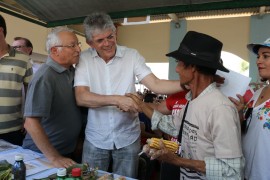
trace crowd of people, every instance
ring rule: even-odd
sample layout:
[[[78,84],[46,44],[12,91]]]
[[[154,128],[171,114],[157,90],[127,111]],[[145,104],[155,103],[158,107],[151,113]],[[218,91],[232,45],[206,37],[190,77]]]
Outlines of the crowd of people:
[[[177,63],[176,70],[180,80],[162,80],[156,77],[145,63],[145,59],[137,50],[123,46],[117,45],[116,28],[110,16],[101,12],[95,12],[86,17],[84,21],[85,37],[89,48],[81,52],[80,43],[75,33],[67,27],[56,27],[48,34],[46,45],[48,56],[46,63],[36,69],[34,64],[30,57],[33,50],[33,45],[27,38],[16,37],[11,47],[6,41],[7,28],[4,18],[0,16],[0,122],[0,138],[12,143],[37,152],[43,153],[54,167],[68,167],[77,163],[83,162],[99,169],[134,178],[138,178],[140,156],[138,154],[142,149],[149,161],[156,160],[160,166],[160,179],[236,179],[265,180],[270,179],[268,168],[270,160],[267,155],[270,145],[267,140],[270,135],[270,89],[268,84],[270,79],[270,38],[263,43],[246,45],[248,49],[257,55],[257,65],[260,77],[267,84],[256,91],[252,99],[245,103],[243,96],[237,95],[238,99],[225,96],[217,87],[216,70],[230,72],[227,68],[223,66],[221,58],[222,43],[217,39],[206,34],[193,31],[187,32],[178,49],[165,55],[175,59]],[[170,152],[160,140],[160,149],[154,149],[146,143],[140,143],[143,138],[156,137],[179,142],[179,152]],[[155,95],[149,94],[142,99],[135,91],[135,78],[152,92],[159,94],[167,94],[169,98],[159,103],[154,103]],[[76,157],[75,152],[78,148],[81,132],[84,132],[81,158]],[[145,179],[151,179],[149,173]],[[83,113],[82,109],[86,109],[87,113]],[[86,120],[82,117],[86,114]]]

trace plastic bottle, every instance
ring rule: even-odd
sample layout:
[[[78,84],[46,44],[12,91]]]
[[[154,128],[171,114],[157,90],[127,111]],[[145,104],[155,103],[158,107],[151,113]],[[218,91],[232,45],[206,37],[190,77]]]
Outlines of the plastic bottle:
[[[12,179],[17,180],[25,180],[26,178],[26,167],[23,161],[23,156],[19,154],[17,155],[15,155],[15,162],[13,166],[12,167],[12,175],[13,175]]]
[[[81,173],[81,169],[79,168],[73,168],[71,174],[72,172],[72,178],[75,180],[82,180]]]
[[[67,172],[66,168],[59,168],[57,171],[57,176],[56,180],[65,180],[67,173]]]

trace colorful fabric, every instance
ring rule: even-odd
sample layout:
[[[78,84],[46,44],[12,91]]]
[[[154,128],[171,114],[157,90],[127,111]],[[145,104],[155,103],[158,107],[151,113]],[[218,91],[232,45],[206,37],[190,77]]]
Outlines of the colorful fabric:
[[[243,150],[244,156],[246,160],[245,169],[245,178],[249,180],[269,180],[270,178],[269,168],[270,164],[270,156],[267,155],[267,152],[270,152],[270,145],[269,141],[270,133],[270,99],[269,99],[255,107],[255,105],[263,89],[261,88],[255,92],[255,93],[248,106],[253,108],[252,113],[247,119],[249,126],[245,134],[243,134],[242,139]]]

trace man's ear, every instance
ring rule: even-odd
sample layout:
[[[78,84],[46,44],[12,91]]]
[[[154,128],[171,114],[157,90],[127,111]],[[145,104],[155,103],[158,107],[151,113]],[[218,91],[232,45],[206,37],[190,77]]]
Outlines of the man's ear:
[[[86,43],[91,47],[92,47],[92,43],[94,42],[86,40]]]
[[[32,50],[34,50],[30,47],[28,47],[28,54],[31,55],[32,55]]]
[[[1,31],[4,35],[4,30],[1,26],[0,28],[0,33]]]
[[[190,69],[191,68],[193,72],[196,71],[197,71],[197,66],[195,65],[190,65]]]
[[[51,47],[50,51],[51,53],[52,54],[57,55],[58,53],[59,52],[57,47]]]

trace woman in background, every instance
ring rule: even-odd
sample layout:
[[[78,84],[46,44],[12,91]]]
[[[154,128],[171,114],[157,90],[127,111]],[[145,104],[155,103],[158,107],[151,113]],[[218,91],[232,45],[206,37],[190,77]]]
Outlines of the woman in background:
[[[270,151],[270,140],[269,142],[270,134],[270,88],[269,84],[270,78],[270,38],[263,43],[259,44],[251,44],[247,45],[248,49],[257,55],[257,63],[258,71],[261,78],[262,82],[267,82],[265,86],[257,90],[254,95],[248,103],[244,107],[243,103],[243,97],[238,95],[240,101],[230,98],[235,104],[239,109],[244,108],[244,114],[240,116],[242,119],[242,145],[244,156],[246,160],[245,167],[245,179],[252,180],[270,180],[269,166],[270,168],[270,157],[268,154]]]

